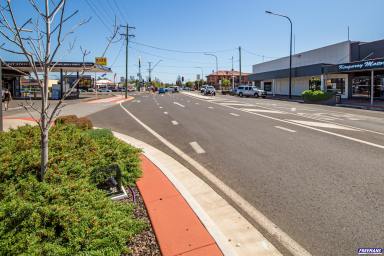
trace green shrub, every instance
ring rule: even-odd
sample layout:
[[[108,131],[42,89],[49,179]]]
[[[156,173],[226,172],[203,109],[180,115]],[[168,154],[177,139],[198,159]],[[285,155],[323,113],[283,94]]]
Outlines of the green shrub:
[[[133,236],[145,228],[144,222],[134,218],[132,204],[115,202],[111,201],[104,192],[98,189],[90,176],[98,168],[107,167],[117,163],[123,172],[123,182],[132,183],[141,175],[138,155],[140,151],[114,138],[111,132],[107,130],[84,130],[72,125],[65,125],[61,124],[52,128],[50,135],[49,151],[50,157],[49,166],[44,182],[39,182],[36,178],[36,173],[39,169],[39,131],[37,127],[26,126],[6,133],[0,133],[0,255],[120,255],[129,251],[126,244]]]
[[[333,93],[328,92],[324,93],[323,91],[319,90],[306,90],[302,92],[302,98],[303,96],[304,100],[315,101],[321,101],[330,99],[333,95]]]

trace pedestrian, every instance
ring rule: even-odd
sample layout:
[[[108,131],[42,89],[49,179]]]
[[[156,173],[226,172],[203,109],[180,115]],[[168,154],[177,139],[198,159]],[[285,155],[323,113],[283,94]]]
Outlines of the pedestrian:
[[[9,107],[9,104],[12,99],[12,97],[10,91],[7,89],[5,89],[4,93],[3,100],[5,107],[5,111],[7,111]]]

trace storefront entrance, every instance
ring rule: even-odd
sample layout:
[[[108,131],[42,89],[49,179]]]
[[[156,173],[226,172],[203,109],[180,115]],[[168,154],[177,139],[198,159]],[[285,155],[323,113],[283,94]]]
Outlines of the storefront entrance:
[[[352,79],[352,98],[365,98],[369,99],[371,96],[371,77],[368,73],[363,72],[365,73],[356,73]],[[376,99],[384,100],[384,73],[383,75],[381,70],[379,74],[378,70],[374,76],[373,96],[375,100]]]

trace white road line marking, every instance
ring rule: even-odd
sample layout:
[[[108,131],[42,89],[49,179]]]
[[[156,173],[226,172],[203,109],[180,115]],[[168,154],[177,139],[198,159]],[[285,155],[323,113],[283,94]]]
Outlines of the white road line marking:
[[[185,106],[177,102],[173,102],[174,104],[179,106],[183,108],[185,108]]]
[[[242,111],[255,115],[269,119],[281,122],[295,125],[301,127],[316,131],[330,135],[331,135],[342,138],[352,141],[367,145],[381,149],[384,149],[384,145],[377,144],[352,137],[332,132],[313,127],[307,125],[301,124],[287,120],[273,117],[262,114],[251,112],[244,110],[242,110]],[[340,125],[341,126],[347,127],[359,131],[368,131],[373,133],[380,134],[384,135],[383,133],[381,133],[373,131],[346,125]],[[235,110],[240,110],[236,108],[229,106],[224,106]],[[218,104],[213,102],[212,102],[212,104]],[[336,124],[334,125],[339,125],[339,124],[334,123]]]
[[[239,116],[241,116],[235,113],[230,113],[230,115],[238,117]]]
[[[168,115],[168,112],[164,112],[165,115]]]
[[[164,108],[160,106],[159,108],[162,109]]]
[[[297,132],[294,130],[289,129],[284,127],[278,126],[273,126],[278,129],[279,129],[293,133]]]
[[[198,105],[200,104],[196,102],[195,104]]]
[[[291,108],[291,111],[296,111],[296,108]]]
[[[229,198],[241,209],[246,213],[258,224],[295,256],[308,256],[312,255],[286,233],[253,206],[236,192],[210,172],[198,162],[186,154],[181,150],[145,124],[124,107],[121,103],[121,108],[131,117],[149,132],[174,152],[179,156],[186,161],[217,187],[221,192]]]
[[[346,130],[353,131],[357,131],[357,130],[347,127],[337,125],[328,123],[320,122],[305,121],[299,120],[289,120],[289,121],[297,123],[302,124],[313,127],[326,128],[333,129]]]
[[[189,143],[193,149],[194,149],[197,154],[204,154],[205,152],[205,151],[198,143],[194,141],[195,142],[191,142]]]
[[[211,106],[207,108],[211,109],[215,109]]]
[[[376,131],[353,126],[345,124],[342,124],[335,122],[324,120],[324,122],[347,127],[357,130],[361,131],[365,131],[371,133],[380,135],[384,135],[384,133]],[[282,111],[283,113],[288,114],[300,116],[307,115],[305,117],[310,119],[319,120],[319,118],[314,116],[316,114],[310,115],[312,114],[299,113],[295,113]],[[304,110],[317,112],[320,110],[315,109],[303,108],[302,107],[299,109]],[[201,100],[200,98],[190,94],[184,93],[186,95],[193,98]],[[264,106],[259,105],[259,107],[271,110],[275,109]],[[345,114],[344,112],[328,111],[328,113],[336,113]],[[381,119],[370,117],[370,119],[381,120]],[[360,115],[353,115],[360,118],[362,116]],[[237,109],[229,106],[225,106],[229,108],[235,109]],[[214,102],[213,102],[211,103],[218,104]]]
[[[241,108],[239,109],[242,110],[253,112],[268,113],[283,114],[285,113],[282,112],[277,110],[273,110],[259,109],[242,108]]]
[[[172,121],[173,126],[174,125],[178,125],[179,123],[176,121]]]

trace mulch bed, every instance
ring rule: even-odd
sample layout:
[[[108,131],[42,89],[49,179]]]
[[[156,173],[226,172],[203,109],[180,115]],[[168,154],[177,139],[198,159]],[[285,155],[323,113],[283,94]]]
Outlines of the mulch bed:
[[[160,250],[153,230],[142,198],[139,191],[136,186],[131,188],[134,192],[136,201],[134,212],[135,218],[142,219],[148,224],[148,228],[141,233],[137,235],[128,243],[128,247],[133,251],[129,256],[161,256]],[[130,190],[126,188],[127,193],[130,198],[123,200],[128,202],[132,202],[133,200]]]

